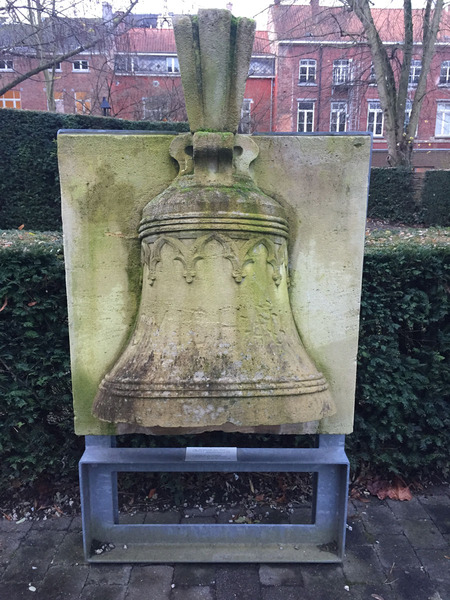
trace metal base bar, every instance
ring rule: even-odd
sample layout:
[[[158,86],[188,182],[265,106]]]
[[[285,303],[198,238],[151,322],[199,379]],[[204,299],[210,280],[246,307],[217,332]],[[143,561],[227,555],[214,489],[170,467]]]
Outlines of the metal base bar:
[[[215,448],[174,448],[154,449],[115,448],[115,436],[86,436],[86,449],[79,464],[85,559],[90,562],[147,562],[151,563],[196,562],[315,562],[328,563],[341,562],[344,554],[349,464],[344,449],[345,435],[319,435],[319,448],[307,449]],[[117,472],[311,472],[315,474],[313,524],[289,525],[261,524],[174,524],[170,525],[148,524],[118,524]],[[100,551],[107,546],[109,551]]]

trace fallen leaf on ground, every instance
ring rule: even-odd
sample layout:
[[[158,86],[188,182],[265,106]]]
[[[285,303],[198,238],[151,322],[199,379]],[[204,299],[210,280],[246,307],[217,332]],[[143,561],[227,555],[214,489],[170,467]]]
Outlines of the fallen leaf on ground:
[[[380,500],[384,500],[385,498],[389,498],[393,500],[404,501],[408,501],[412,499],[412,495],[408,485],[407,487],[399,478],[395,478],[392,482],[384,480],[376,479],[367,483],[367,488],[371,494],[377,496]]]

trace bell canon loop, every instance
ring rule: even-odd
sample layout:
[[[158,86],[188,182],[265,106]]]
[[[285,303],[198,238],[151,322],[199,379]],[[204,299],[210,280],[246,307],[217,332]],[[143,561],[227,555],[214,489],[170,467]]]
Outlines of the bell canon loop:
[[[252,428],[317,421],[334,413],[335,409],[326,379],[316,368],[303,346],[292,314],[289,297],[288,248],[289,228],[285,211],[279,202],[263,193],[252,179],[248,167],[258,154],[258,147],[249,136],[236,135],[253,41],[254,23],[248,19],[234,20],[228,11],[200,10],[197,18],[184,17],[174,26],[183,84],[192,133],[175,137],[170,152],[180,165],[179,175],[169,187],[145,206],[139,228],[142,254],[143,274],[141,302],[133,333],[120,357],[101,383],[93,407],[93,414],[101,420],[129,425],[132,430],[208,430],[245,431]]]

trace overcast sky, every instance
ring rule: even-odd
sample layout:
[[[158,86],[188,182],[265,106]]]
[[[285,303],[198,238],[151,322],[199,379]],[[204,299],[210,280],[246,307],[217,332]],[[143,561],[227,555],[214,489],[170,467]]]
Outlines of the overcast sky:
[[[231,0],[233,7],[232,11],[235,16],[245,16],[257,19],[257,23],[258,29],[265,29],[267,20],[267,8],[274,0]],[[167,4],[169,12],[178,13],[195,13],[198,8],[225,8],[229,0],[167,0]],[[164,0],[140,0],[134,12],[139,13],[157,13],[162,12],[164,5]],[[393,7],[397,8],[403,6],[403,0],[372,0],[372,4],[377,7]],[[338,0],[321,0],[320,5],[326,5],[339,4]],[[424,0],[413,0],[413,7],[419,7],[424,6]],[[113,5],[116,10],[124,0],[113,0]],[[290,4],[289,0],[282,0],[282,4]],[[307,4],[307,1],[297,3]]]

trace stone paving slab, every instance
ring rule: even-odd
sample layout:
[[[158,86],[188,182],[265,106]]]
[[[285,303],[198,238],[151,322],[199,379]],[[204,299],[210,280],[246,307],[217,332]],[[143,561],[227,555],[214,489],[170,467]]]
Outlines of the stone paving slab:
[[[443,486],[407,502],[380,501],[376,499],[365,502],[350,501],[349,506],[346,555],[342,565],[270,564],[182,564],[168,565],[86,564],[82,552],[81,519],[64,517],[40,521],[17,523],[0,520],[0,600],[293,600],[450,600],[450,494],[448,486]],[[160,512],[144,515],[128,515],[128,522],[212,522],[215,514],[212,510],[187,509],[169,514]],[[218,514],[217,521],[228,523],[233,509]]]

